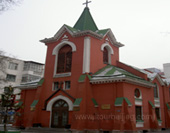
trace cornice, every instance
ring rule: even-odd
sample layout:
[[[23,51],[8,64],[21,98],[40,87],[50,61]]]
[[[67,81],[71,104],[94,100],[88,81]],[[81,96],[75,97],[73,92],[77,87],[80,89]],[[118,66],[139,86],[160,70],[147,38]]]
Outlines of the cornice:
[[[138,80],[136,80],[126,77],[119,77],[117,78],[112,78],[98,79],[91,79],[90,83],[95,84],[111,83],[118,82],[123,82],[130,83],[136,85],[143,86],[144,87],[151,88],[155,86],[154,84],[150,83],[143,82]]]

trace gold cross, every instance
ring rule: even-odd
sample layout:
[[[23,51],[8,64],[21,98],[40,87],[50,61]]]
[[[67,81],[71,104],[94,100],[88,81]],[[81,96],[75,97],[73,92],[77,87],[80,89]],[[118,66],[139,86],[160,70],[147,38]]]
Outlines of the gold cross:
[[[88,7],[88,4],[92,2],[87,0],[86,1],[86,2],[82,4],[87,6],[85,7]]]

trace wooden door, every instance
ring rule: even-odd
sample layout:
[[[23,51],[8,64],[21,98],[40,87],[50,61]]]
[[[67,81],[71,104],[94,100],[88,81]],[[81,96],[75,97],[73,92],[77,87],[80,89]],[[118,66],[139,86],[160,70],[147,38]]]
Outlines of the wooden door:
[[[51,127],[56,128],[64,128],[68,123],[68,104],[66,102],[62,100],[59,100],[53,104],[52,111],[52,118]]]

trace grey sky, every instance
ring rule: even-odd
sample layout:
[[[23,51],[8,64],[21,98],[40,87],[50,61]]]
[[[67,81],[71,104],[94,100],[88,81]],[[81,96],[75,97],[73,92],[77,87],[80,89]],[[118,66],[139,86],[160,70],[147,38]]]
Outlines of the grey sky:
[[[153,67],[162,68],[163,63],[169,63],[170,61],[170,0],[100,0],[92,0],[92,3],[89,4],[90,11],[99,29],[111,28],[117,40],[125,45],[124,47],[120,48],[120,61],[141,68]],[[20,6],[15,7],[11,10],[7,11],[0,15],[0,49],[5,51],[10,54],[14,55],[18,58],[24,60],[31,60],[43,63],[45,62],[46,50],[46,46],[38,41],[45,38],[51,37],[65,24],[72,26],[74,25],[81,14],[85,6],[81,5],[86,1],[84,0],[24,0]]]

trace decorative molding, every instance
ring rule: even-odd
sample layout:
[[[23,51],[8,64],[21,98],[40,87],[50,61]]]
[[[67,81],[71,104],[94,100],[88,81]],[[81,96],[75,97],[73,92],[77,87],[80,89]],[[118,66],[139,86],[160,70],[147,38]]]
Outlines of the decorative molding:
[[[107,38],[104,40],[107,42],[109,42],[109,39]]]
[[[91,45],[91,41],[90,37],[85,37],[84,40],[84,45],[83,60],[83,73],[89,73],[90,71],[90,59]]]
[[[111,83],[116,82],[125,82],[137,85],[147,87],[145,88],[150,88],[154,86],[155,85],[147,83],[132,79],[125,77],[121,77],[117,78],[113,77],[109,77],[101,79],[93,79],[93,76],[90,82],[90,83],[95,84]]]
[[[142,99],[135,99],[135,105],[142,105]]]
[[[62,37],[62,41],[68,41],[69,40],[67,35],[65,35]]]
[[[104,43],[103,45],[102,43],[101,50],[102,51],[104,51],[104,47],[106,47],[110,55],[111,53],[113,56],[114,52],[112,48],[109,44],[110,43]]]
[[[56,74],[55,73],[54,78],[64,77],[68,77],[71,76],[71,72],[67,73],[60,73],[62,74],[58,73],[60,74]]]
[[[52,111],[52,107],[54,103],[58,100],[60,100],[60,99],[65,101],[65,103],[66,101],[69,107],[69,111],[73,111],[73,102],[68,98],[64,96],[60,95],[56,97],[55,97],[48,102],[46,109],[46,111]]]

